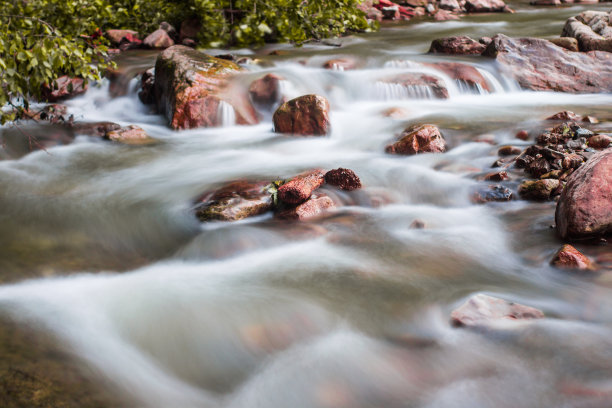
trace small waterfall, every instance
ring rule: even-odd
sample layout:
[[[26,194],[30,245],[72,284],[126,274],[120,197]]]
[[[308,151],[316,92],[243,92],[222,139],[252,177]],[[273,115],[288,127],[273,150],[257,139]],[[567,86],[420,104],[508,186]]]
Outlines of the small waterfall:
[[[392,60],[384,63],[383,67],[386,68],[409,68],[422,67],[422,64],[416,62],[405,60]]]
[[[220,119],[220,123],[222,127],[233,126],[236,124],[236,116],[235,111],[233,106],[228,103],[224,101],[220,101],[218,108],[218,116],[221,120]]]
[[[470,82],[462,80],[455,80],[460,93],[463,94],[471,94],[484,95],[490,93],[484,89],[480,83],[474,82]]]
[[[433,99],[434,97],[431,87],[424,85],[407,85],[377,81],[374,87],[374,97],[379,100],[390,100],[413,99]]]

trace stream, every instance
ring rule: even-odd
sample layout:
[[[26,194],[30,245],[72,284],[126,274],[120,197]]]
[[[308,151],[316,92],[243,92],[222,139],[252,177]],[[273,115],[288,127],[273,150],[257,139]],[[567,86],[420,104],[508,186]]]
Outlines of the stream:
[[[426,54],[432,39],[453,35],[490,36],[497,34],[551,38],[559,36],[566,19],[585,10],[606,10],[605,4],[538,9],[525,3],[508,3],[517,13],[467,16],[458,21],[432,22],[421,20],[385,24],[380,32],[331,40],[341,47],[310,43],[301,48],[271,44],[259,50],[203,50],[212,54],[235,53],[262,60],[235,78],[235,85],[245,87],[267,72],[283,76],[283,95],[289,98],[310,93],[326,96],[331,104],[331,135],[321,138],[293,138],[273,133],[271,112],[261,112],[263,120],[256,126],[234,126],[233,111],[226,112],[223,127],[174,132],[137,97],[138,79],[130,81],[128,95],[111,99],[108,80],[66,103],[76,120],[136,124],[161,143],[149,146],[124,146],[80,135],[72,143],[13,157],[0,154],[0,310],[4,318],[49,338],[101,388],[127,406],[260,408],[423,407],[609,407],[612,400],[612,281],[610,273],[581,275],[552,268],[548,262],[562,243],[553,229],[555,202],[528,202],[517,198],[517,179],[500,183],[514,191],[514,201],[476,205],[471,199],[505,143],[525,147],[533,142],[514,138],[519,129],[536,134],[547,126],[543,119],[563,109],[600,118],[596,129],[612,130],[612,94],[581,95],[522,91],[514,81],[501,75],[492,61],[482,57],[454,57]],[[317,219],[292,223],[265,215],[236,222],[199,222],[193,214],[193,199],[235,179],[280,179],[314,168],[334,169],[340,167],[353,169],[365,188],[353,192],[327,191],[341,206]],[[541,309],[547,318],[488,332],[452,328],[449,313],[478,292]],[[460,61],[475,66],[487,80],[491,92],[455,82],[441,73],[451,98],[435,99],[426,89],[399,87],[379,81],[386,76],[409,72],[432,73],[431,62]],[[383,150],[408,124],[437,124],[450,147],[446,153],[405,156],[386,155]],[[118,63],[137,73],[154,64],[155,52],[134,51],[119,55]],[[575,246],[593,259],[612,264],[610,244]],[[321,68],[332,58],[355,58],[360,68],[344,71]],[[14,129],[0,128],[6,143],[16,138]],[[49,132],[49,127],[29,127],[28,132]],[[424,222],[424,230],[410,227],[415,220]]]

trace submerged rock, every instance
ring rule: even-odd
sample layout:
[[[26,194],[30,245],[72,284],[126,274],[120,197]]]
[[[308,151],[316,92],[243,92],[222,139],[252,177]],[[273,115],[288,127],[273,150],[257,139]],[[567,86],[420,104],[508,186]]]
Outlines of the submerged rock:
[[[608,11],[586,11],[575,17],[572,17],[567,20],[563,29],[562,36],[567,37],[572,37],[576,39],[581,51],[592,51],[596,50],[603,51],[612,52],[612,20]]]
[[[325,211],[336,207],[331,198],[325,195],[317,195],[294,207],[285,209],[276,213],[276,217],[280,219],[293,220],[304,220],[318,216]]]
[[[321,170],[317,169],[297,176],[284,184],[278,188],[278,197],[281,202],[294,205],[302,203],[309,199],[314,191],[320,187],[325,182],[325,173]]]
[[[387,146],[385,150],[389,154],[411,155],[423,153],[441,153],[446,151],[446,143],[438,128],[434,125],[428,124],[422,125],[415,125],[404,130],[399,140],[396,142]]]
[[[513,196],[512,191],[508,188],[501,185],[491,185],[480,189],[472,195],[472,201],[476,203],[497,202],[503,202],[510,201]]]
[[[131,145],[139,145],[152,144],[158,141],[152,138],[141,128],[135,125],[131,125],[129,126],[107,132],[105,137],[111,141]]]
[[[196,216],[202,221],[220,220],[221,221],[235,221],[249,217],[263,214],[273,209],[272,195],[266,189],[269,183],[264,181],[250,181],[240,180],[231,183],[213,192],[205,194],[198,200],[199,204],[196,208]]]
[[[442,79],[436,76],[416,73],[406,73],[380,80],[380,84],[394,84],[402,86],[409,97],[412,91],[418,97],[433,97],[443,99],[448,99],[449,95],[448,91]]]
[[[569,268],[583,270],[593,269],[593,266],[591,262],[588,257],[587,257],[571,245],[567,244],[561,247],[557,252],[551,261],[551,265],[561,268]]]
[[[470,88],[488,92],[492,91],[487,81],[481,73],[473,66],[465,64],[452,62],[441,62],[433,64],[425,64],[443,72],[453,79],[469,86]]]
[[[351,58],[338,58],[329,60],[324,63],[323,68],[338,71],[342,71],[351,70],[357,68],[357,61]]]
[[[277,74],[270,73],[253,81],[249,88],[249,92],[251,99],[255,104],[264,106],[270,108],[280,100],[281,95],[280,86],[280,81],[284,79]]]
[[[478,294],[471,297],[462,305],[451,313],[451,324],[456,327],[485,328],[501,321],[527,320],[544,318],[543,312],[538,309],[486,295],[482,294]]]
[[[276,133],[281,133],[308,136],[323,136],[330,132],[329,105],[327,99],[321,96],[312,94],[298,97],[282,104],[276,111],[273,116],[274,129]]]
[[[433,40],[428,53],[440,53],[454,55],[471,55],[469,54],[479,55],[485,50],[486,46],[483,44],[467,36],[456,36],[452,37],[447,37]]]
[[[538,91],[551,91],[575,93],[591,93],[612,92],[612,53],[601,52],[583,53],[570,52],[555,45],[544,39],[530,38],[511,38],[498,33],[483,53],[484,56],[495,58],[504,73],[516,80],[523,89]]]
[[[555,219],[559,235],[563,238],[575,239],[601,236],[612,232],[612,181],[612,149],[608,149],[595,154],[569,177],[556,208]]]
[[[330,185],[335,186],[343,190],[350,191],[358,189],[362,187],[361,182],[359,178],[352,170],[343,168],[339,168],[327,172],[324,177],[326,183]]]
[[[199,127],[222,126],[222,113],[221,104],[225,103],[234,109],[237,124],[256,124],[258,120],[254,110],[245,94],[228,88],[228,78],[232,75],[240,72],[241,68],[233,62],[212,57],[182,45],[175,45],[162,52],[157,59],[155,69],[155,93],[159,111],[165,114],[171,128],[176,129],[186,129]]]

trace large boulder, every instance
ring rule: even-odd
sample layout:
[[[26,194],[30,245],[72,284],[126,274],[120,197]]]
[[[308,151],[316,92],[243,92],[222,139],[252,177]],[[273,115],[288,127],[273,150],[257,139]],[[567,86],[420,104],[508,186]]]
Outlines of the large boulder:
[[[326,98],[318,95],[310,94],[312,95],[304,95],[284,103],[276,110],[273,116],[274,130],[278,133],[282,133],[306,136],[320,136],[325,135],[330,131],[329,104]]]
[[[496,59],[502,71],[507,75],[514,78],[522,88],[537,91],[553,91],[575,93],[591,93],[612,92],[612,53],[598,51],[586,53],[571,52],[555,45],[547,40],[532,38],[511,38],[498,33],[482,54]]]
[[[485,50],[486,46],[478,41],[466,36],[455,36],[453,37],[448,37],[436,39],[432,41],[429,51],[429,53],[439,53],[455,55],[471,55],[469,54],[480,55]]]
[[[209,127],[222,125],[221,103],[229,104],[235,110],[236,124],[257,124],[258,120],[254,110],[245,93],[230,87],[229,78],[236,73],[240,72],[241,68],[233,62],[213,57],[181,45],[175,45],[164,50],[157,58],[155,69],[155,94],[159,111],[164,113],[169,122],[170,127],[174,129],[184,129],[200,127]]]
[[[612,182],[612,149],[606,149],[594,155],[570,176],[558,202],[555,217],[558,233],[563,238],[587,238],[600,236],[612,232]]]
[[[398,141],[386,147],[385,151],[390,154],[411,155],[422,153],[440,153],[446,151],[446,143],[438,128],[434,125],[428,124],[417,125],[407,128],[402,134]]]
[[[602,11],[586,11],[575,17],[572,17],[567,20],[563,29],[562,36],[575,38],[578,42],[579,47],[581,51],[592,51],[596,50],[612,52],[612,12]]]

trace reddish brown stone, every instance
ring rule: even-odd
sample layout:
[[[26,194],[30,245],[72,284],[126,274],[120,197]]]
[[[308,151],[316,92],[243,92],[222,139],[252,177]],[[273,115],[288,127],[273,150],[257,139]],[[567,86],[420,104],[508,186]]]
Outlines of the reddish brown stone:
[[[104,137],[108,133],[112,131],[120,129],[121,127],[120,125],[112,122],[95,122],[91,123],[83,122],[76,122],[71,125],[71,127],[75,134],[80,135],[84,135],[98,137]]]
[[[529,136],[529,134],[526,130],[522,130],[518,132],[517,133],[515,136],[517,139],[524,140],[528,140]]]
[[[472,13],[479,13],[502,12],[508,12],[509,10],[503,0],[467,0],[464,6],[467,12]]]
[[[158,29],[146,37],[143,42],[143,45],[149,48],[158,49],[164,49],[170,47],[175,43],[166,31],[162,29]]]
[[[456,327],[486,327],[499,321],[516,320],[526,320],[544,318],[543,312],[538,309],[482,294],[478,294],[469,298],[465,303],[451,313],[451,324]]]
[[[481,73],[474,67],[466,64],[451,62],[439,62],[434,64],[425,64],[425,65],[434,67],[435,69],[439,69],[453,79],[464,83],[474,88],[478,88],[488,92],[492,91],[487,81]]]
[[[333,70],[343,71],[350,70],[357,68],[357,63],[354,59],[344,58],[338,58],[336,59],[329,60],[324,63],[323,68]]]
[[[570,176],[558,202],[555,217],[558,232],[562,238],[584,238],[600,236],[612,232],[612,182],[612,149],[606,149],[593,156]]]
[[[79,78],[72,78],[65,75],[60,77],[52,84],[47,86],[42,86],[41,93],[43,100],[50,102],[56,102],[58,101],[72,98],[86,92],[87,88],[83,79]]]
[[[278,197],[281,202],[289,204],[298,204],[304,202],[310,198],[313,192],[323,184],[325,180],[324,171],[317,169],[297,176],[278,188]]]
[[[254,124],[258,122],[255,112],[247,97],[246,93],[228,88],[228,80],[230,76],[240,71],[240,67],[232,62],[212,57],[182,45],[175,45],[165,50],[158,56],[155,69],[155,92],[159,111],[164,113],[173,129],[185,129],[199,127],[221,126],[220,105],[222,101],[234,107],[237,124]]]
[[[480,54],[487,48],[479,42],[466,36],[456,36],[454,37],[447,37],[433,40],[428,53],[439,53],[455,55],[467,55]]]
[[[578,52],[579,50],[578,42],[575,38],[567,37],[562,37],[558,38],[550,39],[549,41],[558,46],[573,52]]]
[[[134,125],[129,126],[125,127],[105,133],[106,138],[114,142],[131,145],[142,145],[156,143],[157,141],[149,136],[143,129],[139,127]]]
[[[501,171],[499,172],[495,172],[485,175],[484,180],[487,181],[502,181],[510,179],[506,171]]]
[[[591,269],[594,267],[588,257],[587,257],[571,245],[567,244],[561,247],[555,255],[551,261],[551,264],[556,267],[563,268],[569,268],[583,270]]]
[[[271,195],[265,188],[270,184],[265,181],[252,181],[240,180],[230,183],[216,191],[210,192],[205,194],[197,200],[196,216],[202,221],[220,220],[223,221],[234,221],[253,216],[259,215],[271,210],[273,205]]]
[[[314,196],[298,206],[281,211],[276,214],[276,217],[280,219],[297,220],[304,220],[318,216],[325,211],[336,207],[331,198],[325,195],[321,195],[319,196]]]
[[[105,34],[106,38],[110,41],[112,46],[118,46],[126,42],[131,43],[135,43],[139,44],[141,42],[138,38],[138,32],[131,30],[111,29],[106,31]]]
[[[327,184],[335,186],[343,190],[350,191],[358,189],[362,187],[361,182],[359,178],[352,170],[343,168],[339,168],[327,172],[324,177]]]
[[[519,147],[511,146],[504,146],[498,149],[498,155],[501,156],[506,156],[519,155],[522,151]]]
[[[412,155],[422,153],[441,153],[446,151],[446,143],[438,128],[435,125],[425,124],[423,125],[417,125],[407,128],[402,134],[398,141],[386,147],[385,151],[391,154]]]
[[[406,73],[383,79],[379,82],[385,83],[398,84],[403,86],[407,89],[421,88],[428,88],[434,97],[442,99],[448,99],[449,95],[448,91],[443,81],[438,77],[426,74],[412,73]]]
[[[548,120],[554,120],[573,121],[578,121],[580,120],[580,116],[570,111],[563,111],[555,114],[545,119]]]
[[[579,15],[568,19],[563,29],[562,36],[571,37],[575,38],[578,42],[581,51],[592,51],[596,50],[612,52],[612,19],[610,19],[608,11],[585,11]]]
[[[584,122],[588,123],[595,124],[599,123],[599,120],[595,117],[586,115],[582,117],[581,121]]]
[[[573,153],[565,156],[562,161],[562,165],[563,169],[575,169],[579,167],[583,164],[584,160],[584,158],[580,155]]]
[[[271,73],[253,81],[249,88],[249,93],[252,101],[257,104],[269,107],[278,102],[280,98],[280,81],[284,79],[281,76]]]
[[[543,39],[531,38],[511,38],[498,33],[482,54],[496,59],[503,73],[514,78],[522,88],[537,91],[553,91],[575,93],[591,93],[612,92],[612,53],[602,52],[578,53],[565,50],[558,47]]]
[[[435,21],[442,21],[459,20],[459,16],[458,16],[450,11],[442,9],[438,9],[434,14],[433,16]]]
[[[588,140],[588,146],[592,148],[599,149],[605,149],[612,144],[612,137],[609,136],[604,134],[599,134],[597,135],[591,136]]]
[[[278,133],[282,133],[306,136],[320,136],[325,135],[330,131],[329,108],[329,103],[326,98],[316,95],[304,95],[284,103],[277,109],[273,116],[274,130]]]

